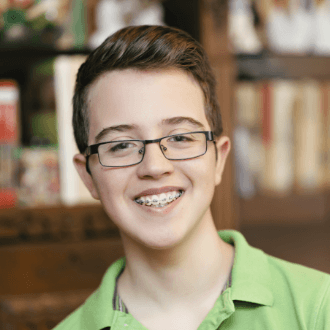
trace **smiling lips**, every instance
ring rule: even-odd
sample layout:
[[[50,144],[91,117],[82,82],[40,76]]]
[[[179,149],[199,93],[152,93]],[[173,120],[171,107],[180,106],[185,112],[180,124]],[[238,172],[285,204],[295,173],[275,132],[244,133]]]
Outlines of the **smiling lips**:
[[[166,193],[162,193],[158,195],[149,195],[140,197],[135,199],[135,202],[141,205],[153,206],[158,207],[162,207],[167,205],[175,200],[180,197],[181,197],[184,192],[183,190],[176,190],[178,191],[173,191]]]

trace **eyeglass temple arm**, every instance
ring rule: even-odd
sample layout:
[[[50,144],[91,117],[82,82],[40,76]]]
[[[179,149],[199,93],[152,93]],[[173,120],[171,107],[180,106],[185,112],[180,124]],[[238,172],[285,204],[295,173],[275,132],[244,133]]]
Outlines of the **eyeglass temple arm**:
[[[86,171],[92,176],[89,166],[89,158],[90,156],[89,155],[85,155],[86,159]]]

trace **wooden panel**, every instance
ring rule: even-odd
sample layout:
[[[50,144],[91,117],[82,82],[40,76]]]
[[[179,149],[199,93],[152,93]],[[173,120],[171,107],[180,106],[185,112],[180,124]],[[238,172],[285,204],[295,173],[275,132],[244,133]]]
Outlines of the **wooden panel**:
[[[97,238],[119,236],[119,232],[117,227],[109,218],[100,205],[87,206],[89,205],[69,207],[59,205],[55,207],[22,208],[8,209],[0,210],[0,245],[23,243],[24,242],[48,242],[71,241],[79,241],[92,238]]]
[[[70,291],[54,293],[47,293],[24,295],[0,296],[0,329],[6,329],[25,330],[30,329],[47,330],[52,329],[67,316],[85,302],[86,299],[92,294],[94,290],[79,290],[77,291]]]
[[[322,224],[315,223],[306,225],[293,225],[289,226],[267,225],[263,225],[249,226],[242,224],[240,231],[251,245],[261,249],[265,252],[269,254],[282,259],[309,267],[325,272],[330,273],[330,220]]]
[[[237,64],[239,68],[238,73],[238,77],[249,79],[264,79],[276,77],[291,78],[299,78],[330,79],[330,57],[314,56],[280,55],[272,53],[264,53],[260,55],[241,55],[237,56]]]
[[[224,131],[224,136],[229,136],[231,143],[231,150],[226,163],[221,184],[216,187],[214,196],[211,207],[216,226],[218,230],[231,228],[238,229],[238,219],[239,215],[237,211],[239,208],[237,207],[239,201],[235,190],[234,179],[235,174],[234,171],[233,135],[232,118],[231,114],[232,104],[232,95],[233,91],[232,87],[234,82],[234,68],[229,58],[222,64],[212,66],[218,82],[217,91],[222,116]]]
[[[241,199],[240,202],[241,224],[262,224],[264,223],[282,225],[287,225],[295,223],[322,223],[326,221],[328,209],[328,195],[324,193],[316,193],[318,194],[302,195],[290,195],[283,198],[266,196],[260,196],[247,200]]]
[[[211,62],[219,62],[222,55],[228,56],[229,52],[229,45],[227,29],[227,21],[228,5],[228,1],[220,0],[200,0],[200,32],[201,42],[207,53],[210,58]]]
[[[233,129],[232,125],[233,121],[231,112],[233,96],[233,88],[236,76],[236,67],[234,61],[234,57],[229,53],[227,33],[227,1],[200,0],[200,5],[201,19],[200,17],[201,42],[208,55],[217,80],[217,94],[220,106],[224,130],[224,135],[229,137],[233,148]],[[229,154],[220,185],[216,187],[214,197],[211,205],[211,209],[217,230],[233,228],[238,229],[238,222],[239,214],[234,210],[238,210],[238,201],[236,193],[234,189],[234,165],[233,150]]]
[[[287,77],[298,78],[305,78],[330,79],[330,57],[312,56],[279,56],[275,58],[278,62],[282,64]]]
[[[120,237],[108,239],[94,240],[76,243],[30,244],[0,247],[0,261],[1,265],[5,265],[5,271],[0,272],[0,295],[10,295],[62,291],[71,290],[96,289],[100,282],[103,275],[112,262],[123,256],[125,256]]]

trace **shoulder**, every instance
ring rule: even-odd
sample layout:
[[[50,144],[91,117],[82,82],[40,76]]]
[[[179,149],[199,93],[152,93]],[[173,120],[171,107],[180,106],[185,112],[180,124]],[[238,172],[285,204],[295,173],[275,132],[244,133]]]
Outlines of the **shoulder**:
[[[78,330],[101,329],[108,325],[109,321],[111,323],[115,315],[112,304],[116,286],[116,278],[124,268],[126,258],[120,258],[112,264],[109,267],[103,277],[100,285],[93,293],[89,295],[83,304],[70,314],[52,330]]]
[[[283,283],[284,287],[286,285],[295,290],[299,290],[303,288],[306,290],[309,286],[313,291],[317,288],[322,288],[329,287],[330,283],[330,275],[321,271],[298,264],[286,261],[266,254],[272,278],[277,283]]]
[[[271,277],[271,281],[272,291],[274,295],[274,301],[275,305],[284,307],[287,306],[295,306],[296,314],[308,315],[310,321],[313,325],[312,329],[330,329],[330,275],[326,273],[301,265],[286,261],[272,256],[266,255],[267,256]]]

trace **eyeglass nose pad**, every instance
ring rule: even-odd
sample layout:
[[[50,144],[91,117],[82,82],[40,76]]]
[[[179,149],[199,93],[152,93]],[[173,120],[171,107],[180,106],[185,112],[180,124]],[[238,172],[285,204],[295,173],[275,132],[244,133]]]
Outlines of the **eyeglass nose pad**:
[[[165,146],[161,145],[160,145],[163,151],[166,151],[167,149]]]

